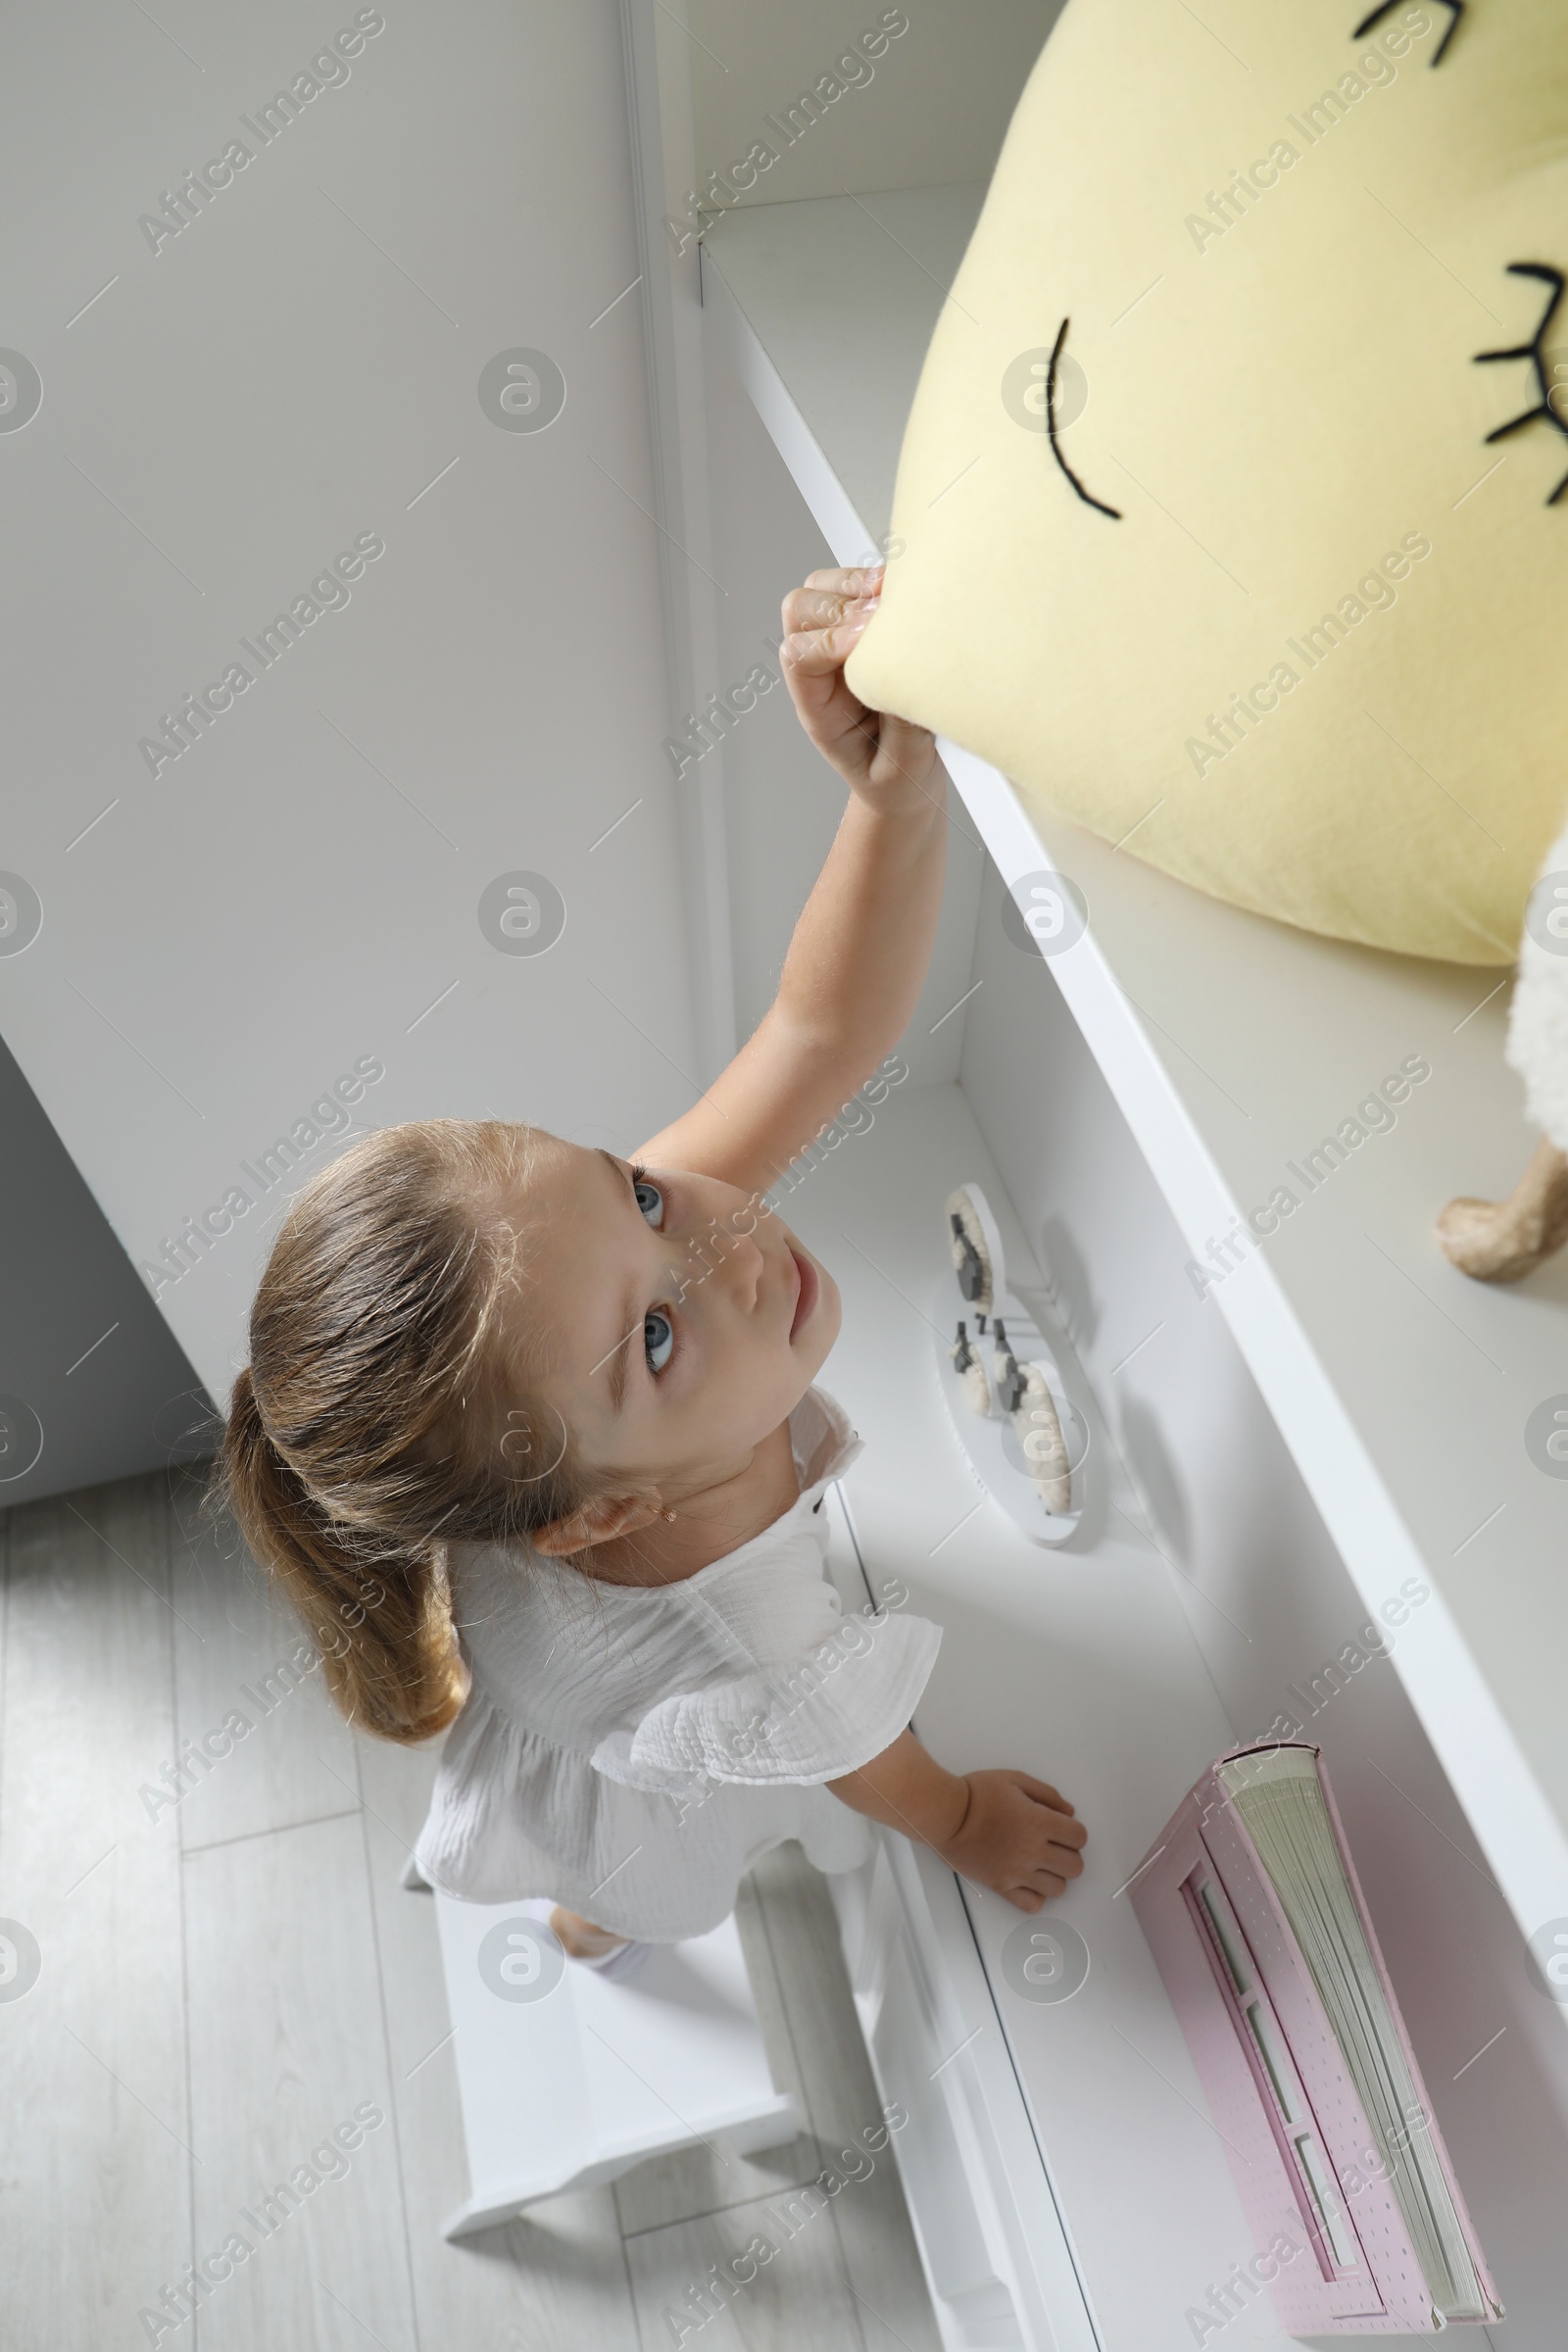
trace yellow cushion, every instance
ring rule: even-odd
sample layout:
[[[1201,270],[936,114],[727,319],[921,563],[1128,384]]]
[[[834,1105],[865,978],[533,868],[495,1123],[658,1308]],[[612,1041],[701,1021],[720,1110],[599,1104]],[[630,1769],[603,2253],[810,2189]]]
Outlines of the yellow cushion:
[[[884,605],[847,667],[855,692],[979,752],[1036,799],[1212,895],[1312,930],[1415,955],[1482,964],[1513,960],[1528,892],[1568,803],[1568,425],[1545,414],[1489,447],[1489,434],[1544,400],[1533,357],[1476,363],[1478,351],[1534,345],[1546,380],[1559,362],[1568,420],[1568,294],[1542,342],[1554,286],[1510,265],[1568,269],[1568,23],[1561,0],[1485,0],[1394,9],[1357,41],[1358,0],[1206,0],[1200,11],[1149,0],[1070,0],[1018,104],[978,226],[932,339],[901,455]],[[1054,449],[1042,394],[1061,324]]]

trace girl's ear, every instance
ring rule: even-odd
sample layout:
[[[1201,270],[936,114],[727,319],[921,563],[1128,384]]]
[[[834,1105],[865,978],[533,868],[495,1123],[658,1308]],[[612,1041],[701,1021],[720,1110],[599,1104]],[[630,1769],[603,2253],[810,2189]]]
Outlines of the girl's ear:
[[[528,1539],[535,1549],[552,1556],[568,1554],[640,1530],[662,1515],[657,1497],[623,1495],[595,1497],[571,1513],[532,1531]]]

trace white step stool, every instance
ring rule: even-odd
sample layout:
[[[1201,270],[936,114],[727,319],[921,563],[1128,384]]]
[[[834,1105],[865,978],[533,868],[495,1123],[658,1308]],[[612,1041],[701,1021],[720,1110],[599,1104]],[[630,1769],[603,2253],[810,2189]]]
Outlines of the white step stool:
[[[703,1936],[650,1950],[638,1972],[621,1982],[564,1960],[546,1926],[550,1903],[470,1904],[434,1891],[472,2193],[441,2228],[448,2241],[494,2227],[538,2199],[611,2180],[650,2155],[711,2142],[728,2158],[789,2142],[803,2127],[794,2099],[774,2088],[734,1917]],[[411,1856],[401,1881],[406,1887],[427,1887]]]

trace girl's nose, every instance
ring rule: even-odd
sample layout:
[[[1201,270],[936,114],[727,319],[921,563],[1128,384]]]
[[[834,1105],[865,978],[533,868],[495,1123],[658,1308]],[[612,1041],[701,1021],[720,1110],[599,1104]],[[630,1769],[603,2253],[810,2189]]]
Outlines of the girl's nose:
[[[752,1236],[739,1234],[723,1226],[711,1219],[707,1245],[710,1253],[717,1255],[725,1289],[737,1305],[748,1310],[756,1303],[766,1260],[764,1253]]]

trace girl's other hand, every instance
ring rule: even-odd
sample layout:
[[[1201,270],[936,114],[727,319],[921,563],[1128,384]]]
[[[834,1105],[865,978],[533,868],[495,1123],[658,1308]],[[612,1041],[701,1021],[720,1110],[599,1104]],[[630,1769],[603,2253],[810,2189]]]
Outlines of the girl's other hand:
[[[899,814],[931,808],[945,779],[932,732],[889,713],[873,711],[849,689],[843,666],[878,606],[886,565],[868,567],[816,570],[783,601],[782,615],[785,636],[780,656],[783,674],[806,733],[862,802],[879,812]]]
[[[1062,1893],[1069,1880],[1082,1874],[1086,1831],[1069,1804],[1054,1788],[1015,1769],[981,1770],[964,1776],[970,1793],[959,1827],[935,1850],[954,1870],[999,1892],[1025,1912],[1036,1912],[1048,1898]]]

